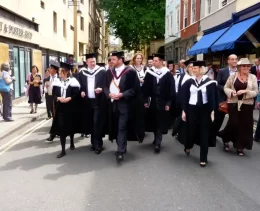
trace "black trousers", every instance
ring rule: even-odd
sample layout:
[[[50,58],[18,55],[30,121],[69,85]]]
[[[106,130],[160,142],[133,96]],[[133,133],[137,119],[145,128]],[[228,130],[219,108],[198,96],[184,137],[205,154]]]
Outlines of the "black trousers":
[[[46,108],[48,117],[52,117],[53,111],[53,96],[52,95],[48,95],[48,93],[45,94],[46,104]]]
[[[259,113],[259,119],[257,123],[257,127],[255,133],[255,140],[258,141],[260,140],[260,110]]]
[[[215,113],[214,128],[215,134],[217,135],[222,125],[226,114],[220,111],[218,111]]]
[[[128,108],[127,104],[117,102],[113,102],[113,114],[115,118],[114,119],[116,123],[117,129],[117,139],[118,150],[116,151],[123,153],[126,151],[127,147],[127,133],[128,121],[129,117]]]
[[[93,122],[92,126],[91,141],[92,146],[98,149],[102,148],[103,144],[103,139],[102,141],[103,132],[102,134],[103,128],[103,121],[101,113],[100,107],[98,104],[96,99],[88,99],[90,100],[91,110],[90,112]]]
[[[163,124],[162,114],[163,113],[157,110],[156,111],[156,116],[155,114],[156,122],[156,131],[154,132],[154,136],[155,144],[157,145],[161,145],[163,134],[162,136],[161,126],[162,128],[161,124]]]
[[[11,92],[1,92],[2,97],[3,109],[3,119],[6,120],[11,120],[12,118],[12,90],[9,91]]]

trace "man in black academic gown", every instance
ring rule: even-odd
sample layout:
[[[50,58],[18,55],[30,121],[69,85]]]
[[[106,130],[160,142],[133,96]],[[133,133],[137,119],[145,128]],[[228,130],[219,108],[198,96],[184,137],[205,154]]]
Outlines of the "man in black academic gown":
[[[102,138],[104,134],[104,128],[103,130],[104,125],[106,105],[106,99],[104,93],[104,89],[106,77],[106,73],[105,68],[100,66],[96,65],[96,54],[92,53],[86,55],[86,62],[89,68],[82,68],[78,78],[79,82],[81,86],[81,96],[83,99],[83,104],[84,104],[83,108],[84,118],[82,124],[84,134],[91,134],[91,151],[95,151],[96,154],[100,154],[102,150],[103,142]]]
[[[147,66],[148,68],[152,68],[153,66],[153,56],[148,56],[147,62]]]
[[[142,143],[144,136],[143,114],[141,114],[142,108],[143,110],[139,80],[135,71],[130,67],[124,65],[124,52],[112,52],[110,57],[114,67],[112,70],[110,68],[106,73],[106,78],[105,93],[107,98],[109,98],[109,140],[117,139],[118,148],[115,154],[118,162],[122,161],[124,159],[123,155],[127,150],[127,140],[137,140]]]
[[[147,110],[145,122],[146,130],[148,132],[154,132],[154,140],[153,144],[155,145],[155,152],[159,153],[161,148],[162,136],[163,134],[167,134],[169,127],[171,119],[170,110],[172,102],[175,96],[175,90],[174,79],[172,75],[167,68],[163,66],[164,55],[158,54],[154,54],[153,62],[155,69],[153,70],[147,70],[142,89],[143,89],[143,94],[145,103],[144,105]],[[149,98],[152,98],[149,106]]]
[[[48,95],[48,97],[46,97],[47,104],[50,106],[51,106],[52,110],[53,121],[54,121],[55,115],[55,109],[56,103],[53,98],[52,93],[52,84],[57,80],[59,80],[58,72],[60,67],[60,63],[52,60],[50,62],[49,72],[50,70],[50,75],[46,80],[45,82]],[[56,135],[56,133],[54,127],[52,126],[50,131],[50,135],[47,139],[48,142],[52,142]]]

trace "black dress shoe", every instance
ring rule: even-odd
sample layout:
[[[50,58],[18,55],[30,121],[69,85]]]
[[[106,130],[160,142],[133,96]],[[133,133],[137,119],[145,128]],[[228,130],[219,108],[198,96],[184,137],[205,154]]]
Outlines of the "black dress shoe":
[[[84,134],[81,134],[81,137],[84,137]]]
[[[95,147],[93,145],[90,149],[90,151],[95,151]]]
[[[89,135],[85,135],[86,138],[89,138],[91,136]]]
[[[157,144],[154,149],[155,153],[160,153],[160,146],[161,145]]]
[[[101,148],[97,149],[95,151],[96,154],[101,154],[102,150]]]
[[[156,145],[156,141],[155,140],[151,143],[154,145]]]
[[[74,144],[73,146],[72,144],[70,147],[70,150],[74,150],[75,148]]]
[[[15,120],[11,119],[6,119],[3,121],[7,122],[11,122]]]
[[[120,162],[124,160],[123,153],[121,153],[119,152],[116,156],[117,163],[118,162]]]
[[[119,153],[117,150],[114,154],[117,156]],[[127,148],[124,153],[123,151],[122,154],[128,153],[127,152]]]
[[[202,162],[201,161],[200,166],[204,168],[205,166],[206,168],[207,163],[206,162]]]
[[[62,152],[56,156],[58,157],[56,158],[61,158],[65,156],[66,154],[66,152]]]
[[[52,136],[52,135],[46,139],[48,142],[53,142],[53,141],[55,137],[56,136]]]

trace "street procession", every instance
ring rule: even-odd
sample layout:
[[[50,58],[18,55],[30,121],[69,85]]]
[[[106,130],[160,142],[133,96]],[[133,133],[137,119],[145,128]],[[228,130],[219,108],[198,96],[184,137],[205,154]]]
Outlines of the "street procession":
[[[260,211],[260,22],[260,0],[46,0],[0,0],[0,211],[228,211]]]
[[[91,151],[99,155],[104,150],[103,145],[107,135],[109,141],[116,143],[115,154],[117,162],[122,162],[127,151],[127,141],[135,141],[140,144],[146,139],[145,135],[150,132],[154,134],[154,138],[150,141],[154,146],[154,152],[159,154],[163,143],[163,135],[170,133],[183,145],[184,153],[190,157],[194,144],[200,146],[200,166],[205,167],[208,162],[209,147],[215,147],[217,135],[223,139],[223,149],[229,152],[229,142],[233,143],[234,148],[239,156],[244,156],[244,150],[252,150],[252,144],[253,124],[252,117],[254,99],[259,94],[256,76],[250,73],[251,63],[247,58],[242,58],[238,61],[236,55],[229,55],[228,62],[232,70],[227,76],[226,69],[219,70],[217,80],[210,78],[210,71],[203,60],[190,59],[185,61],[180,61],[180,68],[174,70],[172,61],[164,61],[164,54],[155,54],[146,58],[150,66],[144,65],[144,58],[142,53],[136,53],[130,61],[125,61],[123,51],[114,51],[109,53],[108,62],[110,66],[96,63],[96,53],[85,54],[86,61],[75,70],[70,63],[51,61],[48,70],[50,74],[43,83],[43,88],[46,92],[46,107],[49,115],[48,119],[52,117],[52,124],[47,142],[52,142],[59,138],[61,145],[61,151],[56,158],[60,158],[66,155],[66,138],[70,139],[70,151],[75,149],[74,134],[80,134],[84,137],[90,137]],[[226,113],[230,115],[228,124],[224,130],[219,131]],[[239,120],[247,123],[247,127],[241,128],[236,132]],[[219,95],[224,95],[222,101],[219,100]],[[227,81],[224,85],[222,79]],[[222,73],[226,78],[222,78]]]

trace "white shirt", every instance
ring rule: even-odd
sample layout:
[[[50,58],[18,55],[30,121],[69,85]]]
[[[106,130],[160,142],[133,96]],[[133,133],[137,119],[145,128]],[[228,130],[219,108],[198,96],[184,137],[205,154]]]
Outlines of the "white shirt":
[[[87,88],[88,90],[87,89],[88,93],[88,98],[94,99],[95,97],[95,77],[87,77],[87,82],[88,86]],[[92,69],[92,70],[88,68],[88,70],[91,74],[92,73],[94,72],[96,68]]]

